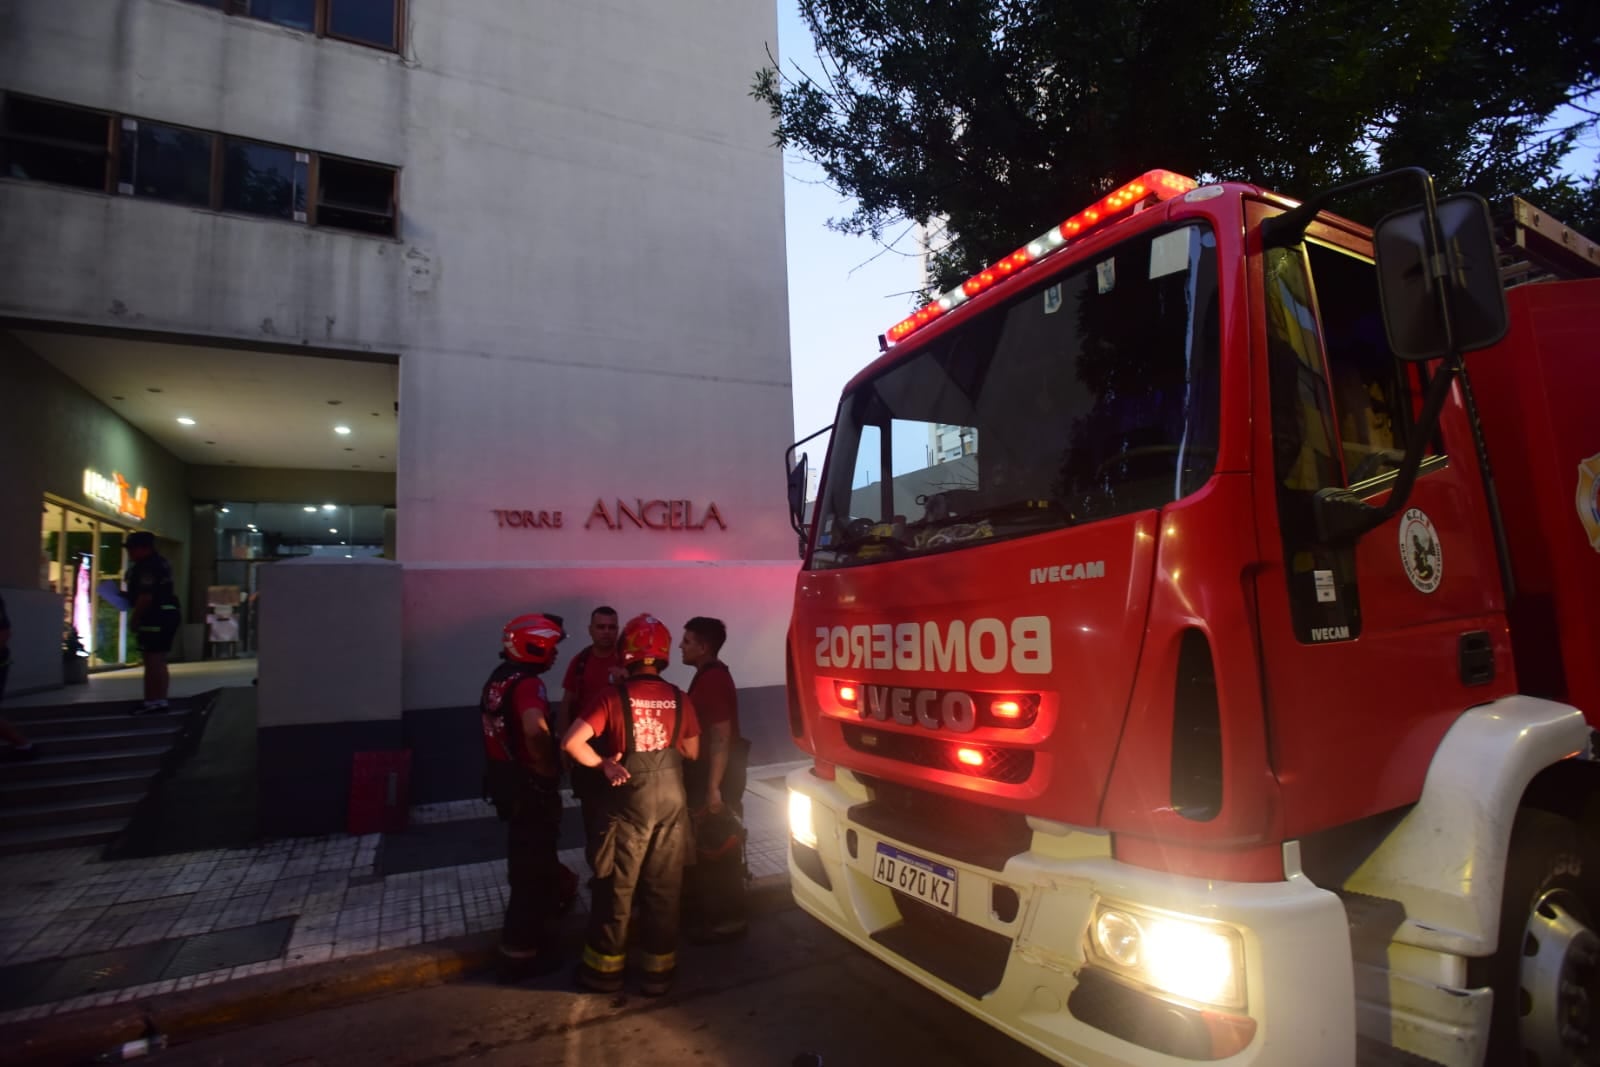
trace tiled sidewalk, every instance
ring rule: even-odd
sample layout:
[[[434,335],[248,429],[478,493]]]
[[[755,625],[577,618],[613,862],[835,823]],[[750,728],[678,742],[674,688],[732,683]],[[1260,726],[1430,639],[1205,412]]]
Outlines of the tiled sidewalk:
[[[503,859],[385,876],[376,872],[382,834],[280,840],[255,847],[106,862],[98,860],[101,848],[81,848],[5,858],[5,883],[0,888],[0,973],[23,985],[35,976],[20,966],[38,962],[41,973],[59,969],[41,961],[61,961],[94,975],[115,967],[116,951],[173,945],[157,962],[169,975],[208,957],[186,949],[226,931],[249,936],[251,926],[268,939],[288,935],[276,957],[230,966],[40,1003],[0,1013],[0,1025],[281,970],[498,929],[507,893]],[[753,768],[745,803],[749,870],[758,879],[786,872],[787,829],[781,767]],[[479,800],[413,808],[413,823],[432,824],[493,817],[493,809]],[[562,851],[561,860],[577,872],[586,869],[581,847]],[[578,906],[587,910],[586,891]]]

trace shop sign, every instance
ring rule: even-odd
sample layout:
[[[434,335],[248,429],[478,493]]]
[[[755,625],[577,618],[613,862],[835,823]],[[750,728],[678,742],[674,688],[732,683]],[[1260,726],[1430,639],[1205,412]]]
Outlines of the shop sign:
[[[91,469],[85,469],[84,474],[83,492],[88,499],[113,509],[120,515],[141,521],[146,519],[149,490],[141,485],[135,490],[121,474],[114,471],[109,478]]]
[[[695,503],[689,500],[635,499],[632,508],[622,499],[616,499],[614,512],[607,509],[604,498],[597,499],[584,526],[588,530],[598,521],[611,530],[625,529],[625,523],[632,523],[634,527],[656,530],[703,530],[713,523],[722,530],[728,529],[714,501],[698,512]]]

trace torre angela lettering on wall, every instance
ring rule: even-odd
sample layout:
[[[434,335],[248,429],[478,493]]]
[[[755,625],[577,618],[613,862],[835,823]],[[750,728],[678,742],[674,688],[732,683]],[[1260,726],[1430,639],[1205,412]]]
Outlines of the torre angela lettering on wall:
[[[693,501],[635,498],[632,505],[619,498],[614,501],[614,507],[608,508],[605,498],[598,498],[583,526],[586,531],[599,523],[607,530],[618,531],[627,528],[630,523],[634,528],[664,531],[700,531],[712,526],[724,531],[728,528],[715,502],[708,503],[701,511]],[[563,529],[563,512],[559,510],[545,510],[493,508],[498,526],[525,529]]]
[[[615,500],[615,514],[607,510],[605,500],[597,499],[584,526],[587,530],[597,521],[602,522],[608,530],[621,530],[626,522],[630,522],[636,527],[657,530],[703,530],[713,523],[724,532],[728,528],[714,501],[707,505],[704,511],[699,513],[697,522],[694,502],[686,500],[636,499],[632,509],[621,499]]]

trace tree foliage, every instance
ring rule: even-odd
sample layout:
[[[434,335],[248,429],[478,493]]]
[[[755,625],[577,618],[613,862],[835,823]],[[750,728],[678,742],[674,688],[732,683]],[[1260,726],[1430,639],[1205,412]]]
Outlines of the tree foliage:
[[[1596,114],[1568,106],[1588,106],[1600,85],[1600,3],[1588,0],[1065,0],[799,0],[823,67],[813,75],[795,66],[758,71],[753,94],[772,108],[778,143],[818,162],[829,183],[856,201],[855,212],[831,225],[880,240],[896,224],[942,222],[946,244],[936,248],[932,266],[941,286],[973,272],[1044,227],[1146,169],[1165,167],[1206,179],[1245,179],[1298,196],[1397,165],[1419,164],[1433,171],[1442,190],[1472,189],[1492,198],[1513,193],[1591,213],[1566,220],[1600,234],[1594,182],[1560,174],[1559,166],[1581,132],[1596,130]]]

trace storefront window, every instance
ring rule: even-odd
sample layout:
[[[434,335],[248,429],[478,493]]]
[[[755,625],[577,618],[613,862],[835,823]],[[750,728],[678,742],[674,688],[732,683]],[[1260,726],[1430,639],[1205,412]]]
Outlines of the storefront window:
[[[42,506],[40,584],[61,597],[63,636],[72,629],[90,656],[91,668],[139,663],[136,645],[128,640],[127,617],[119,605],[101,595],[100,586],[107,581],[119,584],[125,563],[123,544],[127,529],[71,507],[46,500]]]

